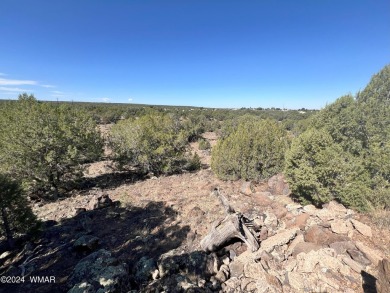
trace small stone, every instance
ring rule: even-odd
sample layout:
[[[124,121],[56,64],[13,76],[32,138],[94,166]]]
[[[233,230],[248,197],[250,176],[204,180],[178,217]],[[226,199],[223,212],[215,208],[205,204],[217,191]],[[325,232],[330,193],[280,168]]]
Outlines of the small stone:
[[[230,263],[230,261],[229,256],[228,258],[227,256],[223,258],[222,261],[225,265],[229,265]]]
[[[155,280],[159,278],[159,271],[157,268],[154,272],[153,270],[152,277],[152,279]]]
[[[275,214],[270,212],[266,212],[265,215],[266,216],[264,221],[264,225],[268,227],[275,228],[276,228],[278,224],[278,220]]]
[[[11,253],[10,251],[6,251],[0,255],[0,259],[3,259],[9,256]]]

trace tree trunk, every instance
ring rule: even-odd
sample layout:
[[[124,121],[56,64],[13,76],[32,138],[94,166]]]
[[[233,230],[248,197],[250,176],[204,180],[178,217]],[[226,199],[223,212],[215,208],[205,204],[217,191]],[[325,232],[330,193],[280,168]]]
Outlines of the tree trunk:
[[[12,249],[14,248],[14,241],[11,230],[10,228],[8,219],[6,209],[5,211],[5,207],[2,207],[1,210],[1,214],[3,222],[3,224],[6,235],[9,248]]]
[[[217,224],[212,227],[212,231],[202,240],[200,244],[203,250],[207,252],[211,252],[217,250],[232,239],[237,238],[243,241],[251,250],[253,252],[259,249],[259,243],[255,237],[245,224],[244,217],[239,213],[235,212],[233,208],[229,204],[227,200],[224,196],[220,194],[218,189],[215,189],[213,193],[216,195],[224,207],[226,213],[226,217]]]

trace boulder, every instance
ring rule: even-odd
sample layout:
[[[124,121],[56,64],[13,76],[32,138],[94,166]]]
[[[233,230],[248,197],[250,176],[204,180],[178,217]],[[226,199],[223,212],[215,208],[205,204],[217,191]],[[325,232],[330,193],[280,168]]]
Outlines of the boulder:
[[[339,234],[348,234],[353,229],[352,224],[348,221],[337,219],[331,222],[331,229],[334,233]]]
[[[218,271],[214,270],[216,260],[212,254],[208,255],[208,254],[202,251],[196,251],[188,254],[186,253],[176,254],[179,252],[176,250],[172,250],[162,255],[161,255],[157,263],[160,274],[160,277],[177,274],[186,273],[186,275],[193,276],[204,279],[209,277]]]
[[[128,283],[128,268],[126,264],[117,262],[119,261],[111,256],[110,252],[104,249],[95,252],[80,260],[74,269],[67,284],[74,290],[86,287],[89,291],[92,284],[94,292],[96,292],[103,287],[103,292],[118,292],[119,288],[125,288]],[[81,285],[85,283],[88,285]]]
[[[286,227],[288,228],[292,228],[296,227],[302,230],[304,230],[307,222],[310,217],[310,215],[306,213],[303,213],[296,216],[296,217],[286,223]]]
[[[281,204],[277,202],[273,202],[271,205],[272,210],[275,215],[278,218],[276,219],[281,219],[286,216],[286,215],[288,212],[286,208]]]
[[[147,258],[146,255],[139,260],[135,266],[134,272],[135,280],[136,280],[138,284],[143,284],[152,279],[153,279],[153,274],[156,274],[155,279],[159,273],[157,269],[157,264],[155,260],[151,258]]]
[[[268,188],[270,192],[274,195],[288,195],[291,193],[288,185],[285,179],[283,174],[279,174],[272,176],[268,181]]]
[[[352,219],[351,220],[351,221],[354,227],[358,232],[367,237],[372,237],[372,232],[371,227],[356,220]]]
[[[314,215],[312,216],[316,215],[317,211],[318,211],[316,207],[315,206],[310,204],[311,205],[307,205],[303,207],[303,211],[308,214],[310,215]]]
[[[335,234],[330,231],[327,229],[318,225],[312,225],[306,232],[304,236],[306,242],[310,242],[322,245],[330,245],[331,243],[343,241],[349,241],[350,239],[349,237],[342,235]]]
[[[97,237],[90,235],[83,235],[76,240],[73,245],[74,250],[81,251],[93,251],[97,249],[98,248],[100,239]]]
[[[304,238],[302,234],[297,235],[294,239],[293,239],[288,247],[287,252],[287,256],[291,255],[298,243],[304,242]]]
[[[350,273],[349,267],[343,264],[340,260],[336,258],[336,254],[334,250],[329,248],[324,248],[317,251],[311,251],[308,253],[301,253],[297,255],[297,271],[305,273],[309,273],[314,272],[317,265],[321,268],[328,270],[329,269],[335,272],[339,272],[344,275],[349,275]]]
[[[330,211],[335,212],[340,215],[346,214],[347,213],[347,209],[340,203],[338,203],[335,201],[330,201],[330,202],[324,205],[324,207],[328,209]]]

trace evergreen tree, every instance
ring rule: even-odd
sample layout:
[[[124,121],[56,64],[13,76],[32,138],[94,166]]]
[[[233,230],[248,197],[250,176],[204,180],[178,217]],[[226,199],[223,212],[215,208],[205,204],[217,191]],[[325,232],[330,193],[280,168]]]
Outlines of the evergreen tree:
[[[10,249],[14,247],[14,236],[18,234],[23,234],[38,228],[38,221],[30,208],[24,195],[21,185],[2,174],[0,174],[0,206],[1,220],[0,231],[2,235],[6,237]]]
[[[251,116],[247,116],[242,118],[238,125],[232,124],[227,132],[226,137],[221,139],[213,149],[211,165],[212,169],[219,178],[226,180],[235,180],[241,178],[247,180],[261,180],[269,177],[283,170],[284,154],[288,144],[288,140],[285,129],[277,122],[270,120],[261,120]]]
[[[29,187],[35,190],[51,191],[52,195],[57,195],[60,188],[66,187],[66,183],[81,176],[82,164],[93,161],[98,159],[102,153],[102,141],[93,119],[83,111],[64,105],[49,103],[38,102],[34,97],[24,94],[19,96],[19,100],[4,104],[0,110],[0,165],[1,171],[21,179]]]
[[[143,116],[138,119],[129,119],[121,121],[112,128],[110,139],[114,154],[115,160],[123,167],[137,167],[141,173],[145,173],[152,172],[156,174],[167,174],[179,172],[188,166],[191,170],[196,165],[190,163],[191,159],[187,151],[188,142],[186,133],[182,128],[180,122],[167,115],[156,112],[152,112]],[[196,158],[193,158],[195,163]]]

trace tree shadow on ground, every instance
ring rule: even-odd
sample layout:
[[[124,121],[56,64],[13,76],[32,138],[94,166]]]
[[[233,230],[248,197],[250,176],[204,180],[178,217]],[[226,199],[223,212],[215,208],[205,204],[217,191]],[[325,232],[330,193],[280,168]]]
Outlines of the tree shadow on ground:
[[[99,175],[95,177],[86,177],[81,180],[80,183],[75,186],[75,190],[82,191],[87,191],[94,188],[100,188],[104,189],[107,188],[109,189],[118,187],[125,184],[129,184],[144,180],[147,178],[147,174],[143,174],[132,171],[120,172],[107,173]]]
[[[82,212],[72,218],[65,219],[58,223],[51,221],[45,222],[43,230],[39,240],[21,247],[9,257],[0,260],[0,275],[19,276],[24,272],[26,280],[31,276],[55,276],[56,282],[52,284],[35,284],[28,282],[21,284],[1,284],[0,292],[67,292],[69,289],[67,281],[77,263],[92,252],[87,250],[78,251],[74,250],[74,242],[79,238],[85,235],[91,235],[99,238],[99,244],[96,249],[107,249],[118,261],[127,263],[130,273],[134,271],[136,263],[143,257],[157,259],[163,254],[180,246],[186,238],[189,231],[189,226],[183,225],[177,220],[177,211],[165,205],[165,203],[151,201],[144,207],[125,206],[127,207],[113,206],[102,209]],[[133,283],[132,288],[138,285]]]

